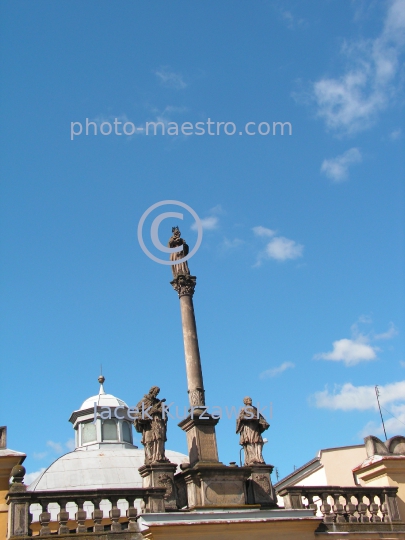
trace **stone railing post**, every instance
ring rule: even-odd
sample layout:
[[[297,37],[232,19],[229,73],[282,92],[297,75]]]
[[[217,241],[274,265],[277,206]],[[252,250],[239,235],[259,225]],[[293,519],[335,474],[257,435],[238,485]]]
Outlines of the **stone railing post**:
[[[164,497],[164,493],[160,494],[149,494],[144,498],[145,504],[145,513],[161,513],[165,512]]]
[[[12,468],[11,475],[13,478],[13,483],[11,484],[9,492],[6,497],[7,503],[10,507],[8,514],[8,538],[15,536],[24,536],[29,534],[30,517],[29,510],[29,494],[26,493],[26,487],[23,483],[25,473],[25,469],[22,465],[18,465]]]
[[[304,508],[302,501],[303,494],[301,489],[294,490],[294,488],[289,488],[288,491],[282,489],[279,494],[281,496],[284,498],[284,502],[285,508],[292,509],[300,509]]]
[[[399,511],[398,506],[396,495],[392,493],[392,491],[383,488],[382,491],[383,494],[380,500],[382,504],[384,502],[387,508],[387,512],[389,521],[394,522],[401,521],[401,518]],[[405,520],[405,516],[401,517]],[[385,499],[384,501],[381,499]]]

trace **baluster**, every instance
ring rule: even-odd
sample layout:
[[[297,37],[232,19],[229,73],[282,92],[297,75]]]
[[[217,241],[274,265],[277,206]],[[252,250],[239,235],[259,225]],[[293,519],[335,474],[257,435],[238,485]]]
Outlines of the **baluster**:
[[[307,493],[306,496],[308,500],[308,508],[312,510],[313,510],[315,516],[316,514],[318,509],[317,505],[313,502],[314,495]]]
[[[386,523],[386,522],[390,522],[389,515],[388,506],[386,502],[383,502],[380,507],[382,515],[383,516],[382,521]]]
[[[361,494],[357,494],[355,495],[358,501],[357,510],[359,514],[359,521],[363,523],[367,523],[370,521],[368,516],[367,515],[368,506],[367,504],[363,502],[363,495]]]
[[[344,514],[344,507],[340,502],[340,495],[335,493],[334,492],[333,497],[334,501],[333,510],[336,516],[336,522],[341,523],[346,521]]]
[[[40,533],[41,536],[50,535],[51,531],[49,525],[51,518],[51,514],[47,510],[47,503],[43,504],[41,500],[39,503],[41,507],[42,511],[40,515],[39,516],[39,523],[41,524]],[[45,512],[44,510],[45,507]]]
[[[139,526],[136,519],[138,514],[137,508],[131,505],[130,501],[128,501],[129,503],[129,507],[126,512],[126,515],[128,519],[128,531],[139,532],[140,532]]]
[[[104,532],[104,527],[102,524],[103,515],[103,511],[100,508],[101,499],[99,498],[95,498],[94,500],[93,498],[94,509],[92,513],[92,518],[94,522],[93,531],[94,532]]]
[[[60,506],[60,511],[57,515],[57,521],[59,522],[58,533],[59,535],[64,534],[69,534],[69,528],[67,525],[67,523],[69,519],[69,512],[66,511],[66,507],[67,501],[66,499],[60,499],[58,502]]]
[[[377,503],[373,502],[371,502],[369,506],[369,510],[371,514],[371,518],[370,521],[374,523],[379,522],[381,522],[381,517],[377,515],[379,510],[379,506]],[[372,496],[372,501],[374,501],[374,496]]]
[[[75,518],[77,522],[77,525],[76,532],[79,533],[87,532],[87,528],[85,524],[85,523],[87,516],[87,512],[83,509],[83,505],[85,501],[84,499],[78,499],[75,501],[78,507],[78,509],[75,515]]]
[[[111,521],[112,521],[111,530],[113,532],[117,532],[122,530],[121,528],[121,524],[119,523],[119,519],[121,515],[120,509],[117,506],[118,498],[116,497],[110,497],[110,502],[111,500],[112,507],[109,513]]]
[[[348,522],[352,523],[354,522],[358,522],[358,518],[354,515],[356,511],[356,505],[351,502],[351,496],[349,493],[346,497],[346,500],[345,511],[348,516]]]
[[[323,521],[326,523],[333,523],[334,521],[334,516],[331,512],[331,505],[327,503],[328,493],[323,493],[321,494],[322,504],[320,509],[323,515]]]

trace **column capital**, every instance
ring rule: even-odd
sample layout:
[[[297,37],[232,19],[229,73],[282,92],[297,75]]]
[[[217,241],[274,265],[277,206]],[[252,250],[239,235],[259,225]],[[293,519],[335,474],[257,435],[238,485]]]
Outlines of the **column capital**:
[[[186,275],[180,275],[182,274],[176,276],[174,280],[170,282],[174,289],[178,292],[179,298],[183,296],[189,296],[193,297],[194,292],[196,284],[196,276]]]

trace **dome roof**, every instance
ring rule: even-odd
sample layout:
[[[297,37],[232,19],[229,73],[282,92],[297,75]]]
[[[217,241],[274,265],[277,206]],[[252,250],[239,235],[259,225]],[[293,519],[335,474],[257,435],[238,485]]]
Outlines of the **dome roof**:
[[[101,392],[97,395],[90,397],[84,401],[79,410],[83,410],[91,408],[94,408],[94,402],[97,406],[114,408],[120,406],[128,408],[128,405],[122,400],[110,394],[101,393]]]
[[[112,488],[129,488],[142,487],[142,479],[137,469],[144,464],[144,450],[135,448],[117,448],[115,449],[77,449],[60,457],[53,463],[28,487],[28,491],[73,490],[82,490]],[[188,461],[188,456],[174,451],[166,450],[166,457],[173,463],[181,464]]]

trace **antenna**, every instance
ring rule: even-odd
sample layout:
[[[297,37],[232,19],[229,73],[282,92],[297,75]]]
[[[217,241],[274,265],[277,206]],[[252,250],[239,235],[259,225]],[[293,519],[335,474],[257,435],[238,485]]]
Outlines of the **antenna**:
[[[386,432],[383,418],[380,405],[379,398],[379,392],[377,384],[375,387],[375,391],[378,405],[381,418],[383,428],[386,440],[388,440]]]
[[[275,469],[276,476],[277,482],[279,479],[279,472],[277,466]]]

